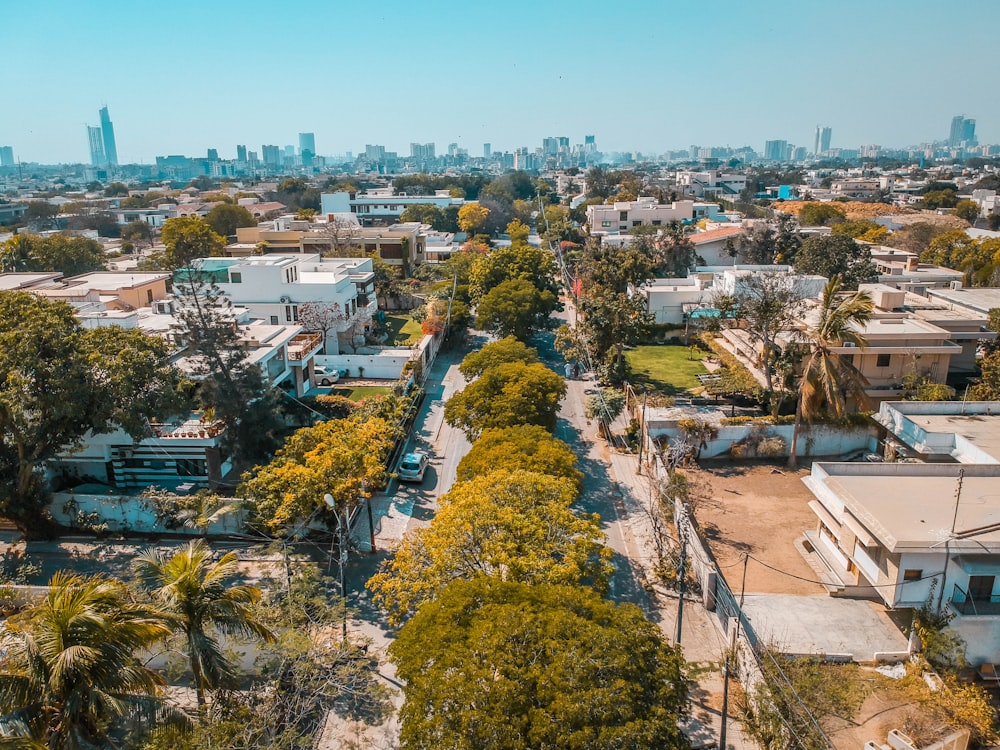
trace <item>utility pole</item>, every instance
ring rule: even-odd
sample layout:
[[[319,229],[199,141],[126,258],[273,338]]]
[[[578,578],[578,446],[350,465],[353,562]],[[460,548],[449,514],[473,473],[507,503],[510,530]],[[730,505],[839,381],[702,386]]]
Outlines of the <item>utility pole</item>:
[[[722,750],[726,749],[728,713],[728,697],[731,661],[734,650],[738,647],[742,619],[742,607],[745,590],[745,586],[749,555],[745,552],[744,557],[743,573],[739,606],[739,610],[737,614],[737,628],[736,633],[726,652],[722,672],[724,680],[721,716],[721,726],[719,746]]]
[[[345,504],[342,518],[336,506],[336,502],[331,494],[327,493],[323,495],[325,504],[332,510],[338,525],[337,534],[331,542],[331,550],[330,555],[332,560],[334,542],[338,544],[338,565],[343,607],[342,635],[345,642],[347,639],[347,606],[348,600],[346,584],[345,567],[348,557],[347,544],[347,533],[349,520],[348,511]]]
[[[678,593],[679,593],[676,625],[675,642],[676,645],[681,645],[682,639],[682,625],[683,617],[684,597],[686,590],[686,519],[683,512],[678,519],[678,527],[680,546],[680,559],[678,572],[679,582]]]

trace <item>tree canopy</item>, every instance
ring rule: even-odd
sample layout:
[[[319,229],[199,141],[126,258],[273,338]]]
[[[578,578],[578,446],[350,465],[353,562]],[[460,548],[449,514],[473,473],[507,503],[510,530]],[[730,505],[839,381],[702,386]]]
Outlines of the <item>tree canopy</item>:
[[[10,272],[32,272],[57,271],[68,277],[102,269],[105,265],[105,257],[101,244],[92,239],[61,234],[53,234],[45,237],[29,234],[21,234],[9,239],[0,246],[0,270]]]
[[[525,279],[540,290],[556,291],[553,279],[556,272],[555,260],[551,253],[546,250],[526,244],[518,244],[505,247],[497,247],[487,253],[476,256],[469,273],[470,292],[473,299],[478,300],[501,283],[514,279]]]
[[[403,627],[389,651],[406,686],[402,716],[401,745],[408,750],[431,748],[518,750],[625,747],[646,750],[689,747],[677,723],[688,712],[688,688],[680,654],[664,642],[657,626],[647,620],[634,604],[614,605],[585,588],[543,585],[532,586],[483,578],[452,583]]]
[[[872,282],[878,279],[878,273],[871,259],[871,253],[867,247],[859,244],[849,237],[841,235],[813,236],[804,241],[795,258],[794,267],[798,273],[820,275],[829,279],[839,275],[845,289],[857,289],[859,284]]]
[[[161,233],[161,239],[166,249],[162,255],[161,264],[164,268],[174,269],[186,266],[198,258],[220,255],[225,245],[225,238],[214,231],[205,220],[197,216],[169,219],[164,223]]]
[[[393,557],[369,583],[379,604],[388,609],[392,622],[400,622],[454,579],[483,576],[526,583],[590,584],[603,593],[611,575],[610,550],[604,546],[598,516],[579,514],[571,509],[577,490],[571,481],[528,471],[503,469],[455,485],[439,502],[440,506],[431,525],[407,534]]]
[[[803,226],[823,226],[846,220],[846,214],[843,208],[833,203],[823,202],[808,202],[801,207],[798,213],[798,219]]]
[[[445,405],[445,418],[449,424],[464,430],[471,440],[476,439],[484,429],[492,427],[507,427],[522,424],[534,424],[552,430],[555,426],[559,403],[567,390],[564,379],[541,364],[524,364],[520,362],[511,362],[487,368],[478,378],[450,398]]]
[[[539,361],[537,350],[531,348],[513,336],[509,336],[486,344],[482,348],[466,355],[459,367],[461,373],[468,381],[481,375],[488,367],[510,362],[521,362],[525,364],[533,364]]]
[[[504,428],[492,428],[484,430],[457,467],[457,480],[468,481],[491,472],[502,466],[509,471],[523,470],[566,479],[574,483],[578,492],[582,487],[583,474],[577,467],[577,457],[568,444],[552,436],[542,427],[534,425],[520,425]]]
[[[117,424],[137,439],[148,432],[148,420],[169,415],[182,408],[177,372],[165,364],[167,343],[136,330],[113,328],[81,329],[69,305],[25,292],[0,292],[0,381],[6,386],[0,390],[0,462],[4,469],[0,483],[0,509],[24,530],[37,530],[43,500],[37,480],[37,468],[64,449],[74,446],[89,431],[100,433]]]
[[[222,237],[227,237],[236,234],[236,228],[255,226],[257,221],[247,208],[230,203],[220,203],[209,211],[204,220],[211,230]]]
[[[920,255],[922,261],[945,266],[965,273],[969,284],[973,286],[991,286],[1000,281],[1000,239],[992,238],[979,239],[969,237],[963,230],[953,230],[938,235],[930,241],[928,249]]]
[[[553,292],[547,289],[539,289],[528,280],[520,278],[515,278],[503,282],[490,290],[480,300],[476,309],[476,327],[500,337],[512,336],[523,341],[528,340],[535,332],[546,327],[549,316],[557,307],[558,301]]]
[[[302,522],[317,513],[333,526],[332,513],[324,503],[324,495],[329,492],[335,499],[338,509],[351,508],[386,479],[384,463],[395,437],[394,427],[381,417],[358,417],[342,420],[330,420],[299,430],[290,436],[268,465],[256,468],[255,473],[245,473],[241,491],[252,504],[252,512],[257,521],[273,533],[279,533],[295,522]]]

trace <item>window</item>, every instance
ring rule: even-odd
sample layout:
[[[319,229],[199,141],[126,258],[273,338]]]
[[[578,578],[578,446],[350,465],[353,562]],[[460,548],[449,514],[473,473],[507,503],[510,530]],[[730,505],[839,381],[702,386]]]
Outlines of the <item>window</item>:
[[[621,211],[619,220],[625,223],[628,219],[628,212],[626,211]]]
[[[298,305],[285,305],[285,318],[286,322],[291,322],[298,321]]]
[[[854,354],[845,354],[841,355],[841,359],[845,364],[853,366],[854,364]]]
[[[601,224],[602,228],[608,228],[612,225],[610,221],[602,221]]]
[[[271,315],[270,318],[270,324],[273,325],[278,325],[279,323],[279,319],[277,315]]]
[[[639,220],[633,220],[632,225],[634,227],[639,226],[643,223]]]
[[[231,272],[230,277],[230,283],[242,283],[242,276],[241,272]]]
[[[660,226],[662,223],[662,221],[660,220],[652,220],[652,225],[655,226]]]
[[[918,581],[923,577],[923,573],[922,569],[904,569],[903,582],[914,581]]]
[[[876,366],[881,368],[890,366],[890,354],[878,354],[877,359]]]
[[[177,474],[181,476],[207,476],[207,470],[206,461],[198,459],[177,459],[176,466]]]

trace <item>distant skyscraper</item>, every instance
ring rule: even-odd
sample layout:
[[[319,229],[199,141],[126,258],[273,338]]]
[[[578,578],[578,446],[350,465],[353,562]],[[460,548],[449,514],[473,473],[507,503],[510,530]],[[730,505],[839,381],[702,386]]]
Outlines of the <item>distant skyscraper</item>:
[[[411,158],[426,160],[436,158],[436,147],[434,143],[429,143],[423,144],[411,142],[410,146]]]
[[[768,161],[785,161],[788,157],[786,154],[788,143],[784,140],[765,141],[764,152],[764,159]]]
[[[831,142],[832,130],[830,127],[822,126],[817,126],[815,134],[814,155],[819,155],[829,151]]]
[[[543,139],[542,146],[542,151],[545,156],[553,156],[557,154],[559,149],[559,139],[555,137],[548,137]]]
[[[303,166],[311,166],[314,158],[316,154],[315,139],[314,133],[299,133],[299,150],[302,163]]]
[[[208,148],[207,151],[207,161],[219,161],[218,150],[214,148]]]
[[[377,162],[384,161],[386,157],[386,148],[382,145],[378,145],[366,144],[365,149],[365,158],[371,161],[375,161]]]
[[[2,146],[0,149],[0,167],[11,167],[15,166],[13,150],[12,146]]]
[[[105,155],[102,131],[101,127],[97,127],[87,126],[89,146],[90,150],[91,165],[97,167],[105,167],[108,163]]]
[[[242,162],[247,162],[247,150],[245,145],[237,145],[236,149],[237,155],[237,161]]]
[[[279,147],[275,145],[262,145],[262,158],[265,166],[274,166],[276,167],[281,165],[281,157]]]
[[[487,159],[491,158],[491,143],[483,143],[483,156]]]
[[[966,118],[964,115],[958,115],[952,118],[948,145],[954,147],[962,145],[973,146],[977,144],[975,133],[975,119]]]
[[[103,147],[107,165],[112,166],[118,166],[118,158],[114,131],[112,122],[110,118],[108,109],[105,105],[99,112],[103,142]]]

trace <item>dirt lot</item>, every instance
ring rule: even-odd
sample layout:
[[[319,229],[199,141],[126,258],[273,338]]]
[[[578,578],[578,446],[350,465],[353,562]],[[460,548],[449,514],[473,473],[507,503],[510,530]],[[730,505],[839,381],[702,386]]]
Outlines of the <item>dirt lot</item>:
[[[756,561],[761,561],[782,571],[813,581],[817,576],[797,551],[794,542],[805,530],[814,528],[817,519],[806,504],[814,498],[800,479],[809,473],[807,466],[792,473],[781,463],[744,462],[740,464],[703,462],[701,468],[684,470],[694,486],[696,518],[707,536],[712,550],[733,590],[739,592],[742,574],[741,559],[745,551],[752,556],[747,569],[746,592],[806,595],[826,593],[822,586],[771,570]]]

